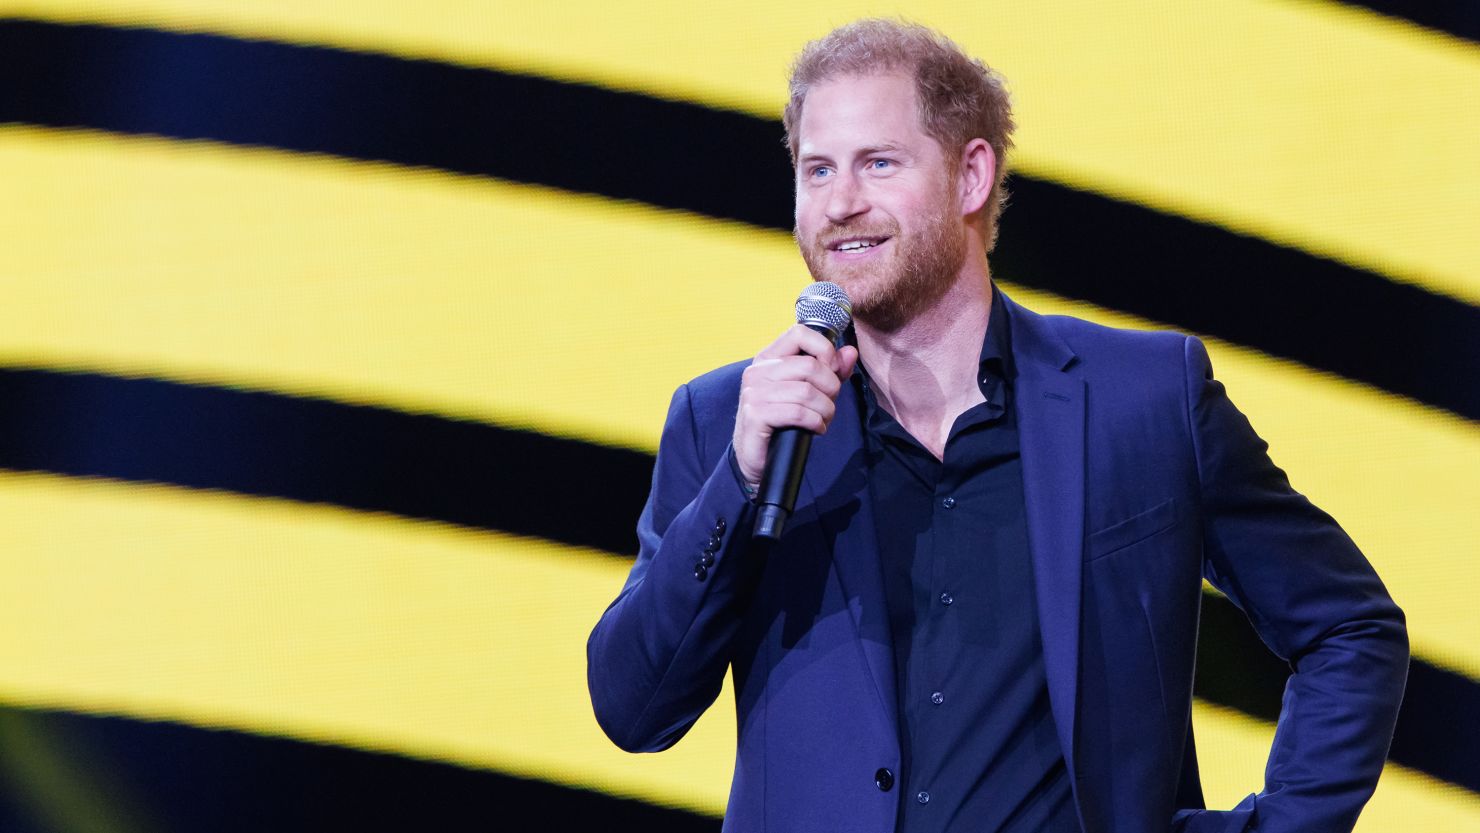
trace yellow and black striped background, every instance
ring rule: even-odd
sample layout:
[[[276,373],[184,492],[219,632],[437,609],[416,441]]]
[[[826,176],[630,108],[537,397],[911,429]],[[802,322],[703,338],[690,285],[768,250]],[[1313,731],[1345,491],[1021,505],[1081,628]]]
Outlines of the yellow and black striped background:
[[[476,828],[714,830],[725,803],[734,738],[728,695],[674,751],[628,757],[605,742],[591,716],[584,681],[584,636],[624,578],[668,395],[680,381],[755,350],[783,325],[805,274],[790,241],[790,178],[778,120],[788,60],[801,43],[852,17],[907,10],[891,2],[476,2],[472,0],[0,0],[0,829],[19,832]],[[1408,613],[1416,659],[1390,762],[1360,831],[1480,831],[1480,75],[1480,14],[1472,3],[1281,0],[917,1],[907,13],[945,30],[1008,76],[1020,124],[1013,193],[993,267],[1005,288],[1029,306],[1119,325],[1173,327],[1205,336],[1221,376],[1298,487],[1347,526]],[[1209,593],[1201,633],[1195,721],[1210,806],[1228,806],[1258,786],[1285,673],[1226,601]]]

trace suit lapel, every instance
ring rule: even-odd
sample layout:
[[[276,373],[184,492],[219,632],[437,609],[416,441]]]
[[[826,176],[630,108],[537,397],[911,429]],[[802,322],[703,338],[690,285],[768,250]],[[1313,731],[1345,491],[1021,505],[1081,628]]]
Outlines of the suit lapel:
[[[1078,376],[1063,371],[1074,361],[1074,354],[1041,318],[1004,298],[1011,322],[1012,347],[1017,373],[1015,396],[1023,474],[1027,525],[1050,701],[1066,762],[1073,773],[1081,617],[1081,576],[1084,533],[1085,458],[1085,384]]]
[[[868,486],[859,403],[853,384],[845,384],[838,397],[836,414],[826,433],[814,439],[798,497],[798,512],[792,523],[819,531],[820,538],[799,542],[803,546],[830,550],[849,610],[860,636],[859,644],[881,705],[893,726],[898,724],[894,654],[875,528],[871,494]],[[809,514],[818,521],[815,525],[807,524]]]
[[[1064,372],[1075,360],[1074,352],[1036,315],[1003,296],[1011,324],[1014,364],[1017,369],[1015,396],[1023,471],[1026,517],[1050,701],[1066,762],[1073,773],[1080,641],[1082,552],[1084,536],[1085,454],[1085,385],[1078,376]],[[827,433],[813,442],[792,525],[817,530],[817,537],[795,543],[799,546],[830,548],[851,615],[861,637],[859,643],[881,705],[893,725],[898,725],[895,663],[866,468],[863,461],[863,432],[854,385],[846,384],[839,395],[837,413]]]

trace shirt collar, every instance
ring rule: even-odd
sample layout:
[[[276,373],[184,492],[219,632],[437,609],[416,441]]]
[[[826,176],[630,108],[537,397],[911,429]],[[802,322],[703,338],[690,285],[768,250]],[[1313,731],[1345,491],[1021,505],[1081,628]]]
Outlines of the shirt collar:
[[[994,285],[989,319],[980,353],[977,381],[990,410],[999,415],[1006,410],[1014,371],[1011,349],[1010,325],[1000,291]],[[861,417],[871,436],[880,432],[903,431],[891,416],[879,406],[872,390],[867,371],[860,359],[852,377]],[[850,325],[844,336],[845,343],[857,346],[856,334]]]
[[[992,300],[988,323],[980,356],[980,365],[983,371],[989,371],[996,374],[1005,382],[1010,384],[1014,368],[1012,360],[1010,325],[1000,290],[993,284],[992,289]]]
[[[988,323],[979,356],[979,365],[982,371],[979,383],[986,385],[989,374],[1010,385],[1014,372],[1011,348],[1010,322],[1005,310],[1001,291],[993,284],[991,306]],[[867,388],[868,374],[860,358],[856,368],[856,375]],[[856,333],[851,325],[844,334],[844,343],[857,347]]]

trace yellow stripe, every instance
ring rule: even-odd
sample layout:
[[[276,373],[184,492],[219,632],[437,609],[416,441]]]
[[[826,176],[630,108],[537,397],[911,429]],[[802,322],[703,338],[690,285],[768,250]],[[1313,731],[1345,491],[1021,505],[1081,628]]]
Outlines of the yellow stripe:
[[[734,742],[733,707],[714,710],[672,754],[630,757],[607,742],[592,717],[585,679],[585,636],[622,584],[629,564],[623,559],[543,542],[322,508],[164,488],[0,473],[0,522],[7,534],[0,556],[0,698],[14,704],[114,713],[287,736],[496,769],[718,815],[724,807]]]
[[[1480,304],[1480,236],[1473,231],[1480,213],[1480,160],[1471,150],[1471,136],[1480,135],[1480,48],[1371,13],[1334,4],[1272,0],[1220,0],[1185,5],[1152,0],[980,3],[922,0],[908,6],[910,16],[939,26],[1003,71],[1012,83],[1021,130],[1016,166],[1026,173],[1222,225]],[[801,42],[861,14],[898,14],[897,3],[832,0],[807,4],[743,4],[697,11],[692,3],[666,0],[635,6],[580,0],[494,10],[470,0],[361,4],[349,15],[340,2],[245,0],[223,5],[184,0],[0,0],[0,12],[59,20],[127,23],[360,48],[593,82],[775,117],[783,103],[786,66]]]
[[[125,715],[286,736],[489,768],[712,814],[723,811],[734,747],[733,703],[729,690],[679,747],[658,756],[628,756],[609,745],[593,722],[584,681],[586,632],[621,584],[627,563],[609,556],[536,541],[297,504],[175,489],[0,473],[0,526],[7,530],[0,568],[0,699],[16,704]],[[1199,705],[1197,716],[1210,799],[1231,802],[1259,785],[1268,729],[1238,716]],[[1469,829],[1480,816],[1475,797],[1442,791],[1425,777],[1390,766],[1368,820],[1383,806],[1400,807],[1411,822],[1445,822],[1415,829]],[[1365,822],[1362,830],[1399,830]]]
[[[652,450],[669,395],[678,382],[755,350],[783,321],[805,273],[787,236],[695,217],[524,186],[268,152],[0,128],[0,168],[13,199],[0,205],[0,226],[10,230],[0,253],[0,271],[11,283],[0,311],[0,363],[48,367],[75,367],[301,393],[489,421]],[[1480,538],[1480,428],[1410,402],[1213,340],[1215,367],[1298,487],[1339,519],[1367,552],[1410,617],[1416,647],[1429,659],[1480,678],[1480,610],[1470,602],[1476,582],[1472,543]],[[1146,327],[1144,321],[1009,285],[1014,296],[1042,312],[1076,314],[1113,325]]]
[[[0,170],[9,198],[1,203],[0,273],[9,284],[0,314],[0,362],[76,367],[259,387],[487,420],[630,447],[652,448],[675,385],[710,368],[712,357],[735,360],[754,351],[756,310],[768,324],[790,308],[806,272],[784,237],[670,212],[500,182],[273,152],[0,127]],[[735,277],[733,284],[704,277],[718,273]]]

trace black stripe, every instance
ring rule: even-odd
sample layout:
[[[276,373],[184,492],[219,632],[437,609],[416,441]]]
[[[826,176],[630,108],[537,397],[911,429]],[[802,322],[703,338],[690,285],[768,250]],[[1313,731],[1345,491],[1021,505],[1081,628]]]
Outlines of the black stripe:
[[[389,162],[535,183],[629,199],[767,226],[790,227],[790,171],[777,124],[739,114],[529,76],[332,49],[143,30],[11,20],[0,22],[0,53],[6,60],[0,79],[0,120],[218,141]]]
[[[1199,650],[1193,691],[1198,697],[1267,721],[1273,721],[1279,716],[1284,686],[1291,669],[1264,645],[1242,612],[1224,597],[1205,591],[1199,628]]]
[[[1480,420],[1480,387],[1460,380],[1480,378],[1480,308],[1362,271],[1182,218],[1080,192],[1044,181],[1018,179],[1011,208],[1005,215],[993,267],[1003,278],[1249,346]]]
[[[633,526],[647,492],[653,461],[650,455],[482,424],[305,398],[77,373],[0,368],[0,468],[156,482],[330,504],[534,536],[629,555],[635,553]],[[1469,751],[1480,747],[1480,723],[1453,720],[1453,716],[1480,712],[1480,683],[1415,661],[1392,759],[1480,793],[1480,762]],[[1209,700],[1267,720],[1276,717],[1287,668],[1264,648],[1241,613],[1223,598],[1208,596],[1200,632],[1197,693]]]
[[[0,369],[0,467],[162,483],[327,504],[508,532],[629,555],[636,554],[634,523],[645,499],[653,464],[651,455],[484,424],[313,399],[90,374]]]
[[[83,794],[102,817],[118,820],[121,829],[169,833],[193,831],[449,831],[472,830],[511,831],[719,831],[720,820],[688,812],[489,771],[278,738],[152,722],[0,707],[0,775],[0,829],[13,833],[65,833],[47,824],[42,806],[51,799],[44,787],[62,787],[64,800]],[[29,783],[24,773],[43,758],[53,778],[49,783]]]
[[[1415,659],[1411,663],[1404,704],[1400,712],[1390,753],[1391,759],[1437,776],[1475,792],[1480,792],[1480,725],[1473,716],[1480,705],[1480,685],[1465,676]]]
[[[790,174],[777,122],[677,102],[500,72],[328,49],[165,32],[12,20],[0,23],[0,53],[7,57],[0,79],[0,121],[221,141],[376,160],[535,183],[677,208],[781,230],[791,226]],[[1259,240],[1027,177],[1018,177],[995,262],[1004,278],[1249,345],[1480,420],[1480,387],[1465,382],[1480,377],[1480,308]]]
[[[1401,19],[1455,36],[1473,41],[1480,41],[1480,4],[1470,0],[1337,0],[1343,4],[1365,8],[1387,16]]]

